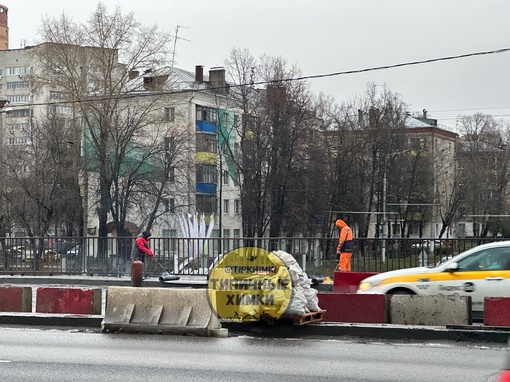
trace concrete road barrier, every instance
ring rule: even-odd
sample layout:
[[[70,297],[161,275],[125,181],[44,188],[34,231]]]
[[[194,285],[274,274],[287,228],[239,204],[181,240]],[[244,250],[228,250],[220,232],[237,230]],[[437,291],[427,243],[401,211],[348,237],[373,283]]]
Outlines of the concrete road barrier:
[[[498,297],[486,297],[484,300],[484,325],[491,326],[499,326],[510,327],[510,298]]]
[[[101,314],[102,289],[62,288],[45,288],[41,287],[36,289],[36,313],[68,314],[76,314],[97,315]]]
[[[389,319],[391,324],[416,325],[428,325],[432,326],[455,325],[472,325],[471,306],[471,298],[463,296],[447,296],[437,295],[431,296],[409,295],[392,295],[388,300]]]
[[[378,274],[373,272],[350,272],[334,271],[334,282],[333,289],[334,293],[356,293],[359,285],[362,280],[373,275]]]
[[[32,287],[0,287],[0,312],[31,312],[32,308]]]
[[[339,322],[362,323],[387,323],[385,295],[367,294],[324,293],[318,293],[319,303],[319,307],[325,311],[323,321],[326,322]]]
[[[102,332],[110,332],[114,331],[179,334],[192,334],[206,336],[227,337],[228,329],[223,329],[219,320],[209,303],[206,289],[181,289],[122,287],[109,287],[107,293],[106,314],[101,326]]]

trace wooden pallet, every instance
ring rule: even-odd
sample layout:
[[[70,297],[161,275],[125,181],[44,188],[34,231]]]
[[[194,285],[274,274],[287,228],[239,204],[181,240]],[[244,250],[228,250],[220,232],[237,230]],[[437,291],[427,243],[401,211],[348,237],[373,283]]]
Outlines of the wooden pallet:
[[[269,325],[273,325],[277,323],[287,323],[291,322],[294,325],[302,325],[320,321],[322,321],[324,314],[327,310],[323,310],[318,312],[311,312],[303,314],[285,314],[276,319],[270,316],[263,316],[263,318]]]

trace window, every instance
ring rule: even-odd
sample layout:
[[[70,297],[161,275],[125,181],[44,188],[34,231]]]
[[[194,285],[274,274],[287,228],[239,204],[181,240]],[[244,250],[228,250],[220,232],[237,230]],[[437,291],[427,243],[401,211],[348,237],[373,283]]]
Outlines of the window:
[[[28,89],[29,87],[29,82],[25,81],[17,81],[15,82],[7,82],[7,89]]]
[[[164,146],[163,148],[165,152],[165,156],[166,164],[169,165],[174,161],[177,154],[176,150],[177,151],[174,137],[165,137],[164,140]]]
[[[238,215],[239,213],[240,215],[240,208],[241,206],[240,201],[241,200],[238,199],[234,200],[234,214]]]
[[[234,236],[233,249],[239,248],[240,246],[240,241],[241,233],[240,229],[234,229]]]
[[[67,116],[71,115],[73,110],[72,107],[66,106],[49,105],[48,108],[48,117],[54,116],[57,115],[62,116],[67,115]]]
[[[14,131],[29,131],[30,125],[30,124],[26,122],[24,123],[15,123],[9,124],[7,125],[7,129],[12,133],[14,134]]]
[[[9,118],[14,118],[29,117],[30,115],[30,110],[28,109],[15,109],[11,111],[6,113],[6,116]]]
[[[230,201],[227,199],[226,198],[223,202],[223,213],[225,214],[229,214],[229,209]]]
[[[196,120],[199,121],[208,121],[214,123],[218,122],[217,121],[217,110],[212,108],[197,105],[196,108]]]
[[[17,75],[19,76],[27,73],[28,72],[27,67],[20,66],[18,67],[10,67],[6,68],[6,75],[8,76]]]
[[[205,164],[197,164],[196,169],[196,181],[200,183],[213,183],[215,184],[217,180],[217,174],[216,167],[215,165]]]
[[[64,99],[65,97],[65,93],[58,91],[56,91],[50,90],[50,99],[54,100],[57,99]]]
[[[73,111],[72,107],[66,106],[58,106],[57,109],[57,113],[61,115],[71,115]]]
[[[229,237],[230,239],[230,229],[223,229],[223,238],[225,239],[223,242],[223,248],[225,252],[231,251],[230,250],[230,242]]]
[[[230,176],[228,171],[224,170],[222,170],[223,184],[225,185],[229,185],[229,180]]]
[[[173,107],[165,107],[165,122],[174,122],[175,120],[175,108]]]
[[[217,180],[216,171],[216,166],[212,164],[208,164],[200,163],[196,165],[197,175],[197,182],[200,183],[212,183],[216,184],[216,178]]]
[[[216,153],[217,151],[217,136],[214,134],[205,134],[201,133],[203,134],[197,134],[197,138],[196,149],[197,152],[211,152]]]
[[[165,212],[174,213],[175,211],[175,199],[173,198],[166,198],[164,199],[163,200],[163,204],[165,208]]]
[[[165,147],[164,147],[166,152],[171,153],[175,151],[175,138],[173,137],[165,137],[164,139],[164,143]]]
[[[16,95],[14,96],[8,96],[6,97],[7,99],[10,103],[29,103],[30,101],[30,96],[28,95]]]
[[[14,138],[9,138],[8,143],[10,145],[25,145],[29,143],[30,141],[28,137],[12,137]]]
[[[510,248],[500,247],[502,248],[493,248],[477,252],[458,261],[458,271],[480,271],[510,269]]]
[[[168,182],[173,183],[175,182],[175,167],[170,167],[168,170]]]
[[[196,197],[196,207],[197,213],[201,213],[208,214],[216,213],[216,195],[211,195],[197,194]]]
[[[410,138],[409,141],[409,145],[410,149],[416,150],[420,150],[425,148],[425,139],[423,138]]]

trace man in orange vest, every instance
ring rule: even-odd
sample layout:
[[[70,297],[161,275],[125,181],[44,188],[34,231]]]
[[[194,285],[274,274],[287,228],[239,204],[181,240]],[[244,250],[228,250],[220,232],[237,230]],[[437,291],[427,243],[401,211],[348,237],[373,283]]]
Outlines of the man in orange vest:
[[[337,248],[337,253],[339,256],[339,260],[338,269],[341,271],[351,271],[351,258],[353,250],[354,245],[353,240],[352,231],[348,225],[342,220],[336,220],[336,225],[339,229],[339,240]]]

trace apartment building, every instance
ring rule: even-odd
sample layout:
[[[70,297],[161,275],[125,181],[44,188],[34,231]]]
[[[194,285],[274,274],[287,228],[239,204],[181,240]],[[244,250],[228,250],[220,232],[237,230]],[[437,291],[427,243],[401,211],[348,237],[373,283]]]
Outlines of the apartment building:
[[[239,188],[239,177],[235,162],[236,149],[239,138],[237,131],[241,122],[241,113],[230,93],[229,86],[225,80],[225,68],[213,68],[205,75],[202,66],[196,66],[194,72],[172,67],[165,67],[143,72],[132,72],[132,93],[140,95],[161,92],[166,89],[166,94],[161,98],[166,122],[177,127],[189,129],[189,142],[191,147],[182,161],[186,165],[172,169],[172,176],[175,180],[170,193],[172,197],[167,200],[168,213],[162,215],[158,224],[158,234],[167,237],[182,237],[179,220],[191,214],[206,219],[206,225],[210,224],[211,215],[214,219],[213,237],[234,238],[241,237],[241,210]]]
[[[187,133],[188,149],[177,165],[169,169],[169,177],[176,180],[169,183],[165,198],[153,228],[153,236],[182,236],[180,218],[192,215],[205,218],[209,225],[212,217],[214,224],[213,237],[241,237],[241,225],[239,189],[234,155],[237,136],[234,132],[235,126],[240,123],[241,115],[230,96],[224,68],[212,68],[206,76],[200,65],[193,72],[171,67],[130,71],[126,101],[142,105],[152,95],[157,96],[156,106],[152,106],[148,117],[151,121],[146,128],[153,131],[156,137],[161,128],[178,130]],[[87,151],[83,116],[75,103],[69,101],[59,85],[59,72],[65,69],[60,62],[55,62],[53,75],[41,81],[43,70],[34,53],[44,45],[0,51],[0,97],[7,101],[0,125],[2,147],[19,145],[23,146],[30,143],[32,125],[36,119],[58,115],[67,121],[66,126],[77,131],[75,138],[70,143],[82,148],[75,163],[83,162],[83,155]],[[93,168],[89,167],[78,178],[84,209],[83,236],[97,236],[100,230],[96,212],[98,207],[98,177]],[[93,76],[95,68],[89,54],[93,48],[76,47],[81,58],[77,65],[88,87],[94,86]],[[146,221],[145,211],[134,208],[127,213],[126,228],[135,234]],[[107,224],[107,233],[113,237],[117,234],[115,224],[110,220]],[[160,133],[161,144],[172,145],[172,139]],[[126,70],[120,63],[115,68]]]
[[[437,237],[442,228],[442,219],[449,209],[454,189],[458,143],[457,134],[439,127],[436,120],[427,117],[426,112],[419,116],[414,117],[409,114],[399,115],[388,109],[385,114],[376,109],[358,110],[357,124],[347,129],[326,131],[329,147],[339,147],[341,152],[339,170],[342,181],[350,180],[344,187],[344,194],[340,195],[334,213],[349,220],[354,227],[368,237]],[[333,149],[332,154],[336,153],[338,149]]]

